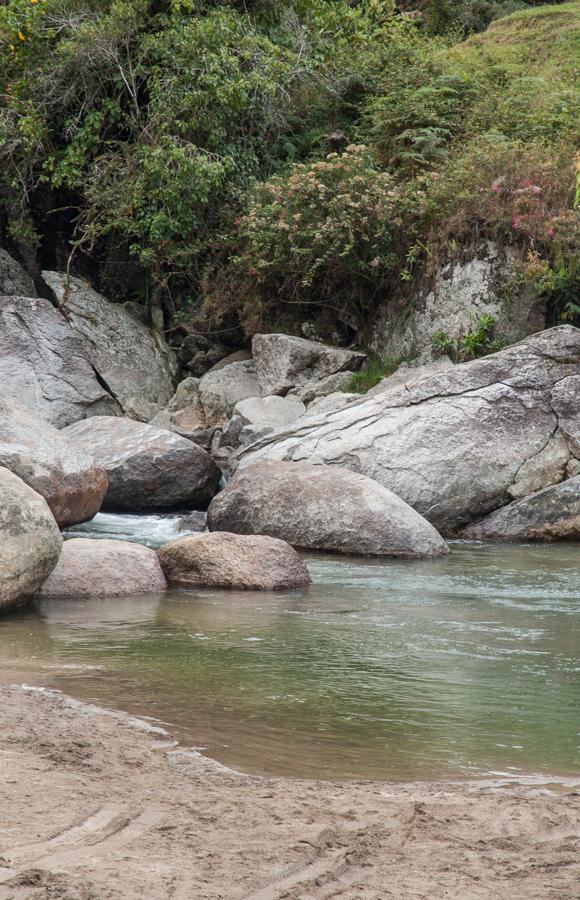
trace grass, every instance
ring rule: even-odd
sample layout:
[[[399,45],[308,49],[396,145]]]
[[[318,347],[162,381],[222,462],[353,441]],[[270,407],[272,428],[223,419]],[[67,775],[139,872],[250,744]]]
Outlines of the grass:
[[[389,356],[381,358],[371,358],[366,361],[358,372],[354,373],[346,388],[346,392],[351,392],[364,394],[379,383],[382,379],[394,373],[405,359],[403,356]]]
[[[580,60],[580,2],[575,1],[555,6],[543,6],[516,12],[492,23],[486,32],[472,37],[452,50],[450,55],[460,62],[495,68],[499,66],[505,71],[519,72],[524,76],[536,75],[562,83],[576,81]]]

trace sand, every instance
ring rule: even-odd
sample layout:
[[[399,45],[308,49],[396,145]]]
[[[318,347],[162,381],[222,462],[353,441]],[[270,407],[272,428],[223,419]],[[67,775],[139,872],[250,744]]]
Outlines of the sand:
[[[580,794],[573,785],[531,786],[446,784],[332,783],[251,777],[236,773],[176,745],[168,736],[120,713],[108,712],[54,693],[10,687],[0,689],[0,898],[59,898],[63,900],[143,900],[280,900],[411,898],[470,900],[577,900],[580,896]]]

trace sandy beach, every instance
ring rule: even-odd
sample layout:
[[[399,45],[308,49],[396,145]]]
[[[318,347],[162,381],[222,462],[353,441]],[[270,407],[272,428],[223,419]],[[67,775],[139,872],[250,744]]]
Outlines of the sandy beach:
[[[294,900],[411,898],[469,900],[574,900],[580,896],[580,784],[541,785],[338,783],[250,777],[229,770],[176,744],[167,734],[121,713],[106,711],[57,694],[18,687],[0,688],[0,807],[3,813],[0,849],[0,898],[77,900],[167,900]]]

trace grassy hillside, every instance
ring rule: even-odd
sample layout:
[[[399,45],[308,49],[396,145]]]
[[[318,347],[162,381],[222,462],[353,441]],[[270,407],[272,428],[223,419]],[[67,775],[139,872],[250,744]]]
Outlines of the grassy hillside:
[[[524,10],[493,23],[485,33],[456,43],[450,39],[426,35],[421,29],[395,21],[361,56],[353,78],[359,77],[356,107],[340,119],[340,127],[355,145],[320,162],[301,164],[255,191],[253,204],[234,235],[234,253],[224,270],[222,262],[207,287],[205,308],[215,321],[226,321],[224,312],[241,314],[248,331],[281,321],[289,328],[296,313],[312,317],[314,308],[333,328],[338,320],[360,330],[377,299],[411,297],[413,282],[439,263],[488,237],[515,248],[521,260],[520,282],[529,282],[546,295],[554,319],[576,320],[580,312],[580,228],[578,202],[578,152],[580,148],[580,4],[575,3]]]
[[[528,8],[492,22],[487,31],[464,38],[467,5],[432,0],[415,19],[395,14],[390,0],[295,0],[249,3],[164,0],[9,0],[0,7],[0,240],[32,264],[63,267],[72,253],[72,265],[113,297],[162,306],[176,333],[197,328],[238,345],[256,329],[299,328],[304,318],[350,341],[362,333],[376,303],[390,296],[400,304],[412,296],[414,283],[437,264],[487,237],[515,246],[521,260],[520,278],[545,293],[555,317],[573,319],[580,314],[580,225],[578,219],[578,154],[580,146],[580,3]],[[453,26],[439,34],[431,27],[436,18]]]

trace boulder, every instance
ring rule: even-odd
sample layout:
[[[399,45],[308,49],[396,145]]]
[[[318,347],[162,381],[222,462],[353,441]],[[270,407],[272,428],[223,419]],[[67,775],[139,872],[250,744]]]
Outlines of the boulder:
[[[234,414],[240,416],[243,425],[249,425],[276,430],[288,426],[305,414],[306,408],[302,402],[294,398],[286,398],[274,395],[261,398],[257,397],[245,399],[237,403],[234,410]]]
[[[200,378],[189,377],[180,382],[168,406],[150,421],[151,425],[169,430],[187,437],[197,443],[203,443],[203,433],[207,431],[205,427],[205,415],[199,397],[199,390]],[[202,441],[195,439],[202,435]]]
[[[352,371],[347,371],[337,373],[318,380],[309,381],[297,387],[291,389],[286,396],[289,397],[295,397],[308,405],[314,401],[337,392],[347,391],[350,385],[353,375]]]
[[[284,395],[293,388],[315,381],[319,381],[339,372],[358,370],[365,358],[365,354],[330,346],[285,334],[256,334],[252,342],[252,352],[256,367],[257,376],[263,395],[279,394]],[[336,385],[329,388],[328,392],[336,390]]]
[[[177,371],[177,359],[160,334],[137,319],[122,305],[109,302],[79,278],[70,278],[67,286],[66,274],[44,271],[43,278],[53,292],[59,306],[67,317],[71,327],[81,340],[85,353],[101,380],[118,402],[124,414],[147,422],[153,417],[172,399]]]
[[[426,362],[435,356],[432,340],[434,333],[443,332],[456,346],[466,334],[474,329],[482,316],[492,316],[496,320],[495,335],[507,343],[513,343],[546,327],[545,300],[537,296],[530,287],[517,288],[517,273],[520,261],[510,247],[501,248],[492,242],[484,242],[473,252],[439,267],[427,284],[420,288],[407,305],[398,305],[389,300],[378,308],[376,318],[369,326],[371,351],[378,356],[418,358]]]
[[[580,540],[580,476],[576,476],[556,485],[550,486],[527,497],[515,501],[492,513],[481,521],[470,526],[462,532],[462,537],[470,539],[513,542],[536,541],[560,541]]]
[[[108,482],[106,473],[89,455],[74,446],[55,428],[40,420],[27,409],[14,401],[0,400],[0,464],[18,476],[30,487],[46,500],[58,524],[62,528],[91,519],[100,509],[107,490]]]
[[[367,397],[371,397],[393,387],[403,385],[409,385],[418,380],[428,376],[434,376],[439,374],[443,371],[452,367],[454,364],[448,356],[443,356],[428,363],[415,365],[407,362],[402,362],[396,370],[391,374],[381,379],[379,383],[369,390],[366,394]]]
[[[223,424],[229,420],[237,403],[242,400],[253,397],[259,397],[261,393],[260,386],[257,379],[255,366],[252,361],[239,361],[209,372],[202,377],[199,384],[200,401],[203,408],[207,426]]]
[[[69,442],[83,450],[106,471],[109,483],[102,509],[113,511],[159,510],[177,508],[206,508],[219,486],[220,471],[206,451],[184,438],[171,432],[130,419],[114,417],[94,417],[66,428],[63,432]]]
[[[569,325],[552,328],[490,356],[453,367],[386,390],[328,414],[308,416],[287,429],[241,452],[240,466],[273,460],[344,466],[375,479],[403,499],[445,534],[453,534],[517,497],[561,481],[577,467],[579,452],[574,438],[573,397],[580,386],[580,330]]]
[[[295,547],[355,555],[420,558],[441,556],[447,553],[447,546],[434,527],[404,502],[388,490],[369,478],[342,468],[300,463],[267,462],[240,469],[224,490],[213,500],[208,512],[209,531],[227,531],[236,533],[269,535],[286,541]]]
[[[307,409],[306,415],[318,415],[335,411],[360,400],[362,395],[356,393],[337,392],[321,396],[311,402]]]
[[[14,296],[37,297],[37,292],[33,280],[25,271],[21,265],[17,262],[4,250],[0,247],[0,296]]]
[[[307,586],[311,581],[307,567],[298,554],[291,546],[283,541],[268,537],[240,535],[220,532],[212,534],[200,534],[179,538],[163,546],[157,551],[162,568],[169,583],[187,587],[228,588],[240,590],[285,590]]]
[[[257,425],[244,425],[240,433],[239,440],[240,446],[248,446],[265,437],[273,433],[274,429],[268,426],[256,424]]]
[[[114,415],[120,412],[119,406],[98,381],[94,370],[85,354],[84,346],[63,317],[48,300],[40,298],[16,297],[0,297],[0,381],[3,399],[12,398],[24,404],[40,418],[60,428],[91,415],[104,414]]]
[[[52,573],[39,589],[36,596],[40,599],[58,598],[78,598],[156,593],[166,590],[167,585],[155,551],[138,543],[105,539],[94,539],[74,538],[64,543],[59,561]]]
[[[58,561],[61,552],[62,540],[58,527],[45,500],[15,475],[4,468],[0,468],[0,612],[25,603],[51,573]]]

